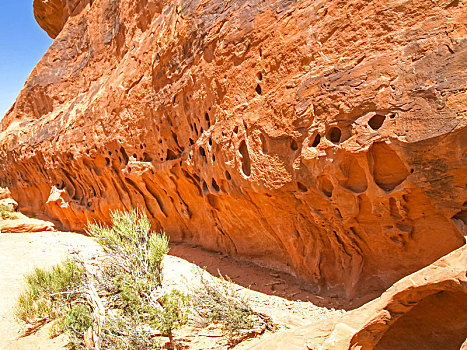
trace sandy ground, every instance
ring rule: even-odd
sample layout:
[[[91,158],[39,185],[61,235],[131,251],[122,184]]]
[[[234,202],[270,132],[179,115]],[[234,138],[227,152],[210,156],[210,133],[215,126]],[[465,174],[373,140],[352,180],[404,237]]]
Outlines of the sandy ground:
[[[248,297],[253,309],[271,316],[279,331],[326,319],[336,319],[345,314],[338,300],[321,298],[305,290],[293,276],[237,261],[228,256],[207,251],[200,248],[187,245],[171,245],[171,250],[164,262],[164,284],[184,290],[201,266],[214,275],[222,274],[231,278],[236,289]],[[36,350],[45,349],[50,350],[63,349],[67,339],[62,336],[49,340],[47,326],[32,336],[18,338],[25,328],[14,319],[14,307],[17,297],[24,285],[23,275],[37,266],[49,266],[59,262],[69,256],[70,252],[77,251],[87,260],[99,255],[98,245],[90,238],[76,233],[58,232],[41,232],[39,233],[0,233],[0,349]],[[179,331],[179,337],[188,349],[223,349],[226,340],[220,329],[213,328],[197,329],[188,326]],[[260,340],[256,338],[239,344],[235,349],[246,349]],[[270,334],[265,334],[261,337],[266,337]]]
[[[40,232],[38,233],[0,233],[0,349],[31,349],[45,349],[49,350],[62,349],[65,342],[64,338],[49,339],[47,327],[33,336],[17,339],[24,329],[14,318],[14,306],[19,293],[25,285],[23,275],[37,266],[41,267],[50,266],[64,260],[74,248],[87,252],[84,254],[92,254],[97,250],[98,246],[92,239],[75,233],[61,232]]]

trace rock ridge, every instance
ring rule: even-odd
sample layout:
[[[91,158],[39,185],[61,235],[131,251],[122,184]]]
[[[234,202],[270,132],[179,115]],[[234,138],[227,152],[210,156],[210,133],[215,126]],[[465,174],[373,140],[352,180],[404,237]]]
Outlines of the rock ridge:
[[[24,213],[42,213],[69,230],[81,230],[88,220],[109,220],[109,209],[139,207],[147,211],[155,230],[163,230],[175,241],[188,242],[297,275],[321,293],[348,297],[379,293],[399,279],[426,266],[464,244],[466,230],[467,78],[466,9],[463,2],[437,1],[342,1],[238,0],[226,1],[34,0],[36,20],[55,40],[34,70],[14,104],[1,123],[0,146],[0,186],[8,187]]]

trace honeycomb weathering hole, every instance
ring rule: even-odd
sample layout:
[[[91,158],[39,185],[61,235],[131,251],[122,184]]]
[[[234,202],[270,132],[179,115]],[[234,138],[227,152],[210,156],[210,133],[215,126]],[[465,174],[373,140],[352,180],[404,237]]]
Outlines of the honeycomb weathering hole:
[[[375,183],[381,188],[386,191],[391,191],[405,180],[410,173],[395,151],[390,148],[386,143],[374,143],[369,150],[369,159],[372,163],[372,173]]]
[[[355,193],[361,193],[366,191],[368,185],[365,173],[362,167],[361,168],[356,159],[350,159],[343,163],[340,167],[342,172],[345,177],[345,180],[341,182],[342,186]]]
[[[297,181],[297,187],[300,192],[307,192],[308,190],[308,188],[303,184],[302,183]]]
[[[261,86],[259,84],[255,87],[257,88],[255,89],[258,95],[261,95],[262,91]]]
[[[291,149],[294,151],[298,150],[299,146],[298,148],[298,143],[294,140],[292,140],[291,145]]]
[[[368,121],[368,125],[374,130],[378,130],[383,124],[386,118],[386,117],[382,115],[376,114]]]
[[[312,142],[312,147],[317,147],[320,143],[321,139],[321,135],[319,134],[317,134],[314,139],[313,144]]]
[[[328,140],[336,144],[340,142],[342,134],[341,130],[337,127],[332,127],[329,131],[327,135]]]
[[[250,159],[249,154],[245,141],[242,141],[239,148],[239,151],[242,157],[242,170],[245,176],[250,176],[251,172]]]
[[[332,183],[328,177],[324,175],[319,178],[318,179],[318,186],[320,190],[325,196],[329,198],[332,197],[332,193],[334,189],[334,187]]]

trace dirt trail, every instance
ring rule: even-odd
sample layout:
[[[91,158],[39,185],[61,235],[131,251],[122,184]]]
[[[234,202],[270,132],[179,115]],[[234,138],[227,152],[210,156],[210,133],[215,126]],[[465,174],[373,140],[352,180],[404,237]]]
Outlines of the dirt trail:
[[[254,309],[269,315],[278,326],[279,331],[326,319],[338,319],[345,311],[341,310],[338,301],[319,297],[303,289],[294,277],[250,264],[239,262],[223,254],[218,254],[187,245],[171,245],[170,255],[164,260],[164,284],[183,290],[196,273],[197,267],[206,267],[208,272],[217,275],[218,271],[229,276],[236,285],[239,291],[248,297]],[[59,262],[73,251],[80,251],[80,255],[86,259],[99,255],[99,246],[90,238],[76,233],[58,232],[42,232],[38,233],[0,233],[0,349],[31,350],[54,350],[63,349],[67,341],[64,336],[49,340],[47,326],[32,336],[17,339],[23,328],[14,319],[14,305],[17,297],[24,285],[23,275],[37,266],[49,266]],[[189,349],[224,348],[225,338],[213,336],[220,329],[195,329],[187,326],[178,333]],[[257,342],[257,338],[241,344],[235,348],[245,349]]]

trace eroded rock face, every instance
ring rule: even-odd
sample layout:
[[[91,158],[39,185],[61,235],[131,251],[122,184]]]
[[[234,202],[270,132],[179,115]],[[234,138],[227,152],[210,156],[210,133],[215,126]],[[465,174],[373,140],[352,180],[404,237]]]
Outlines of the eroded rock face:
[[[33,0],[34,15],[39,25],[48,33],[50,37],[55,38],[62,30],[69,17],[75,14],[79,14],[82,9],[88,4],[92,4],[92,0]]]
[[[435,262],[427,267],[408,276],[397,282],[378,298],[365,305],[346,314],[337,321],[325,322],[317,322],[289,331],[277,334],[250,348],[254,350],[297,349],[342,350],[347,349],[374,350],[409,349],[436,349],[456,350],[461,348],[467,337],[467,245],[460,248]]]
[[[24,211],[31,213],[44,212],[67,228],[80,231],[89,219],[109,220],[109,209],[139,207],[146,209],[156,230],[162,229],[175,241],[186,241],[296,274],[324,291],[348,296],[381,291],[396,280],[427,265],[464,243],[466,216],[467,71],[466,12],[464,2],[434,1],[266,1],[248,0],[220,1],[95,0],[79,2],[70,16],[49,0],[43,13],[56,13],[38,20],[51,36],[62,30],[28,80],[16,102],[2,122],[0,186],[7,186]]]

